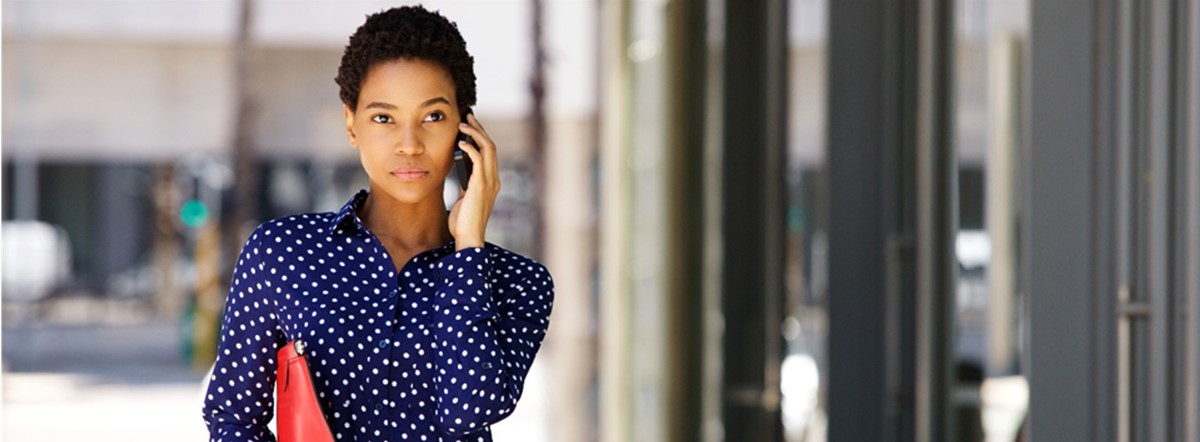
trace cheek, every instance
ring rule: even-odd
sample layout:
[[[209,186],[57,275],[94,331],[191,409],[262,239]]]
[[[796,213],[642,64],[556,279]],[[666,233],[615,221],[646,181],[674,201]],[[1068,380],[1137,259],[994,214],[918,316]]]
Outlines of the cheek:
[[[385,126],[374,124],[365,124],[360,133],[362,133],[364,138],[373,145],[377,146],[390,144],[394,134]]]
[[[457,141],[457,132],[451,135],[439,134],[435,135],[427,147],[430,154],[440,163],[444,162],[449,163],[453,163],[453,153],[456,147]]]
[[[436,173],[441,175],[444,177],[453,171],[453,154],[449,152],[444,152],[442,153],[438,153],[433,159],[431,166],[437,171]]]

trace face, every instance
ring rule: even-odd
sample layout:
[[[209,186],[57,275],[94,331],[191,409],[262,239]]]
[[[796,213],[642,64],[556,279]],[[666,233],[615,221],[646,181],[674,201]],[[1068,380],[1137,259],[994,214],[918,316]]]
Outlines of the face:
[[[350,144],[359,151],[361,162],[370,179],[372,192],[383,192],[402,203],[418,203],[434,197],[440,205],[444,181],[453,165],[453,150],[460,120],[453,81],[447,72],[439,66],[422,60],[397,60],[375,65],[369,71],[362,84],[356,109],[344,108]]]

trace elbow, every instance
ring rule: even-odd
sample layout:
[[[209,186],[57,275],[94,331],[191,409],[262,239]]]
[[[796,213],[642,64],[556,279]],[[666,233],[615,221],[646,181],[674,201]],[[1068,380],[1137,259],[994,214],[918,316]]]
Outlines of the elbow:
[[[232,413],[222,407],[206,402],[204,409],[204,420],[210,435],[210,440],[235,441],[273,441],[275,438],[268,428],[269,416],[265,421],[260,418],[249,418],[236,413]]]
[[[213,422],[209,424],[209,433],[210,441],[266,442],[275,440],[274,435],[264,426],[246,426],[220,422]]]
[[[492,425],[506,418],[515,410],[516,398],[505,393],[503,397],[488,397],[474,396],[470,400],[444,404],[438,411],[442,432],[448,435],[460,436],[486,430]]]

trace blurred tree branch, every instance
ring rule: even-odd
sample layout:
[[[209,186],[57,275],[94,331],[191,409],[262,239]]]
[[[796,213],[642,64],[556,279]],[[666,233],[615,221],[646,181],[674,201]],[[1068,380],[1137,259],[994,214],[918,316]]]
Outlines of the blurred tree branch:
[[[532,215],[534,245],[533,256],[537,259],[544,259],[546,249],[544,243],[546,239],[543,212],[546,200],[545,183],[545,156],[547,133],[547,126],[545,114],[545,49],[542,41],[544,5],[542,0],[531,0],[531,32],[533,56],[532,60],[530,86],[531,102],[531,136],[532,146],[531,166],[536,195],[534,208]]]
[[[236,111],[234,120],[233,141],[231,151],[234,175],[232,196],[233,204],[231,212],[227,218],[228,228],[224,229],[226,249],[230,254],[231,259],[226,260],[222,275],[230,275],[240,248],[253,226],[250,224],[257,224],[259,197],[258,154],[252,134],[255,105],[250,86],[253,51],[251,36],[251,29],[253,18],[253,0],[239,0],[237,32],[233,50],[235,75],[235,101]]]

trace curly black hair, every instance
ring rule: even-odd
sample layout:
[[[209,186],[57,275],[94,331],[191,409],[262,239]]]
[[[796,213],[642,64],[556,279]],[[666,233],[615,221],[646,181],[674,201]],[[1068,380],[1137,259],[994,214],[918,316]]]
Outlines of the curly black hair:
[[[383,11],[368,16],[364,24],[359,27],[351,37],[344,51],[335,81],[340,87],[340,99],[352,109],[356,109],[362,84],[369,70],[378,63],[404,59],[414,59],[431,62],[440,66],[446,70],[454,82],[459,110],[464,111],[476,102],[476,79],[473,68],[473,57],[467,52],[465,42],[458,30],[457,25],[438,13],[429,11],[421,6],[404,6]]]

